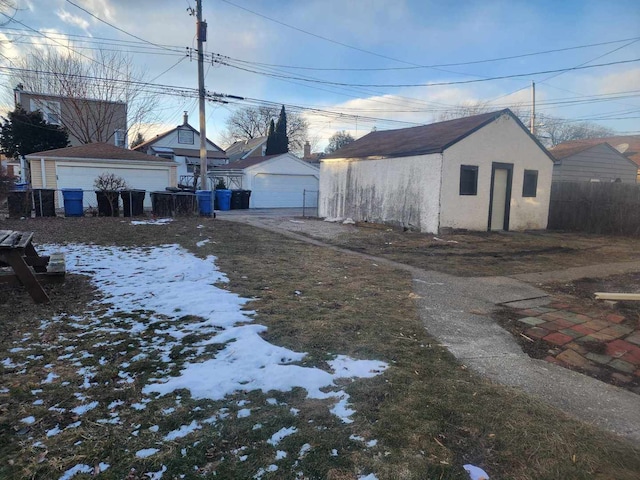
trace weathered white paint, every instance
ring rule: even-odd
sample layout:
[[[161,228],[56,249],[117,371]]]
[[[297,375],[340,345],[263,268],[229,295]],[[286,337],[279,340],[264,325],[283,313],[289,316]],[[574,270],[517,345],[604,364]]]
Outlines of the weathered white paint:
[[[357,221],[370,221],[404,226],[435,233],[444,228],[450,228],[486,231],[489,226],[489,209],[492,166],[494,162],[512,164],[513,170],[511,190],[509,230],[542,229],[547,227],[550,190],[553,162],[545,152],[511,116],[505,114],[445,150],[442,154],[380,159],[329,159],[321,161],[319,215],[328,218],[352,218]],[[460,195],[460,165],[478,165],[478,178],[477,195]],[[538,171],[537,196],[532,198],[522,197],[524,169]]]
[[[243,170],[243,188],[252,191],[250,202],[250,208],[303,207],[303,190],[318,190],[319,169],[315,166],[298,158],[292,154],[288,153],[280,156],[271,158]]]
[[[320,187],[319,216],[330,218],[351,218],[356,221],[367,221],[379,223],[386,223],[433,232],[438,232],[440,188],[440,174],[442,167],[442,155],[438,154],[385,159],[331,159],[322,161],[320,171]]]
[[[547,225],[551,181],[553,162],[517,123],[514,119],[507,115],[503,115],[444,151],[442,186],[440,228],[460,228],[483,231],[488,228],[492,162],[513,164],[513,170],[510,209],[509,230],[545,229]],[[478,165],[478,191],[476,196],[459,196],[460,165]],[[538,171],[537,197],[522,197],[524,169]]]

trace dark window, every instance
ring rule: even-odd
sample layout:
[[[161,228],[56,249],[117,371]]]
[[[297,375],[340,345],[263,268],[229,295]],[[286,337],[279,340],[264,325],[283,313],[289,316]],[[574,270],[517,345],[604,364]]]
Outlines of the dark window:
[[[525,170],[524,173],[523,188],[522,197],[537,197],[537,188],[538,170]]]
[[[477,195],[478,166],[461,165],[460,174],[460,195]]]

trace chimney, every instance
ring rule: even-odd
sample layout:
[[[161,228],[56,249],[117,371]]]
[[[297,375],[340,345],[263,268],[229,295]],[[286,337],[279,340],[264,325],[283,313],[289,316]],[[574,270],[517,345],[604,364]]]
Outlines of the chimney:
[[[183,125],[187,125],[188,123],[188,111],[184,111],[183,118]]]
[[[311,147],[309,142],[307,140],[304,145],[304,153],[303,158],[305,159],[309,159],[311,156]]]

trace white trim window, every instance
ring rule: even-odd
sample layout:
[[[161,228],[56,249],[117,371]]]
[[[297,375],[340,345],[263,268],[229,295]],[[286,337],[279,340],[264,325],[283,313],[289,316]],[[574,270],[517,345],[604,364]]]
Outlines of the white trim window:
[[[30,99],[30,110],[34,111],[38,110],[42,112],[44,120],[48,123],[54,125],[61,125],[61,111],[60,102],[56,101],[52,101],[39,99]]]
[[[178,132],[178,143],[181,144],[188,144],[193,145],[194,143],[194,134],[193,130],[185,128],[179,128],[177,134]]]
[[[117,147],[126,148],[126,131],[122,129],[116,129],[114,133],[114,142]]]

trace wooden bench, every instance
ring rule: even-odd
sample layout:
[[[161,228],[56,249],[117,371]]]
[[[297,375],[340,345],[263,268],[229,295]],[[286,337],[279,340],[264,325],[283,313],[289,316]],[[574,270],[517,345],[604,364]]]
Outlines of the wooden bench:
[[[15,285],[23,285],[36,303],[48,303],[50,299],[42,287],[43,283],[63,282],[66,271],[63,253],[56,253],[49,256],[39,256],[32,243],[33,232],[22,232],[7,230],[0,230],[0,282]]]

